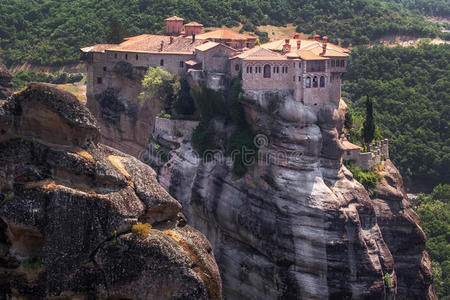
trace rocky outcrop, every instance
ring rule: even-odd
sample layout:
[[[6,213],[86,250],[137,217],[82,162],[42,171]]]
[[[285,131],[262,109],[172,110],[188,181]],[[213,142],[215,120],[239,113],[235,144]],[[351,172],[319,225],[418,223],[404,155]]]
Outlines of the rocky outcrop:
[[[158,101],[141,101],[138,97],[142,89],[140,79],[131,79],[125,76],[121,76],[117,74],[116,81],[117,85],[101,94],[87,97],[87,107],[97,120],[100,130],[102,138],[102,143],[139,158],[145,149],[150,135],[153,129],[155,116],[162,110]]]
[[[372,201],[377,217],[377,222],[383,234],[383,238],[387,244],[394,258],[398,284],[397,285],[399,299],[437,299],[432,286],[432,272],[430,259],[423,246],[426,239],[425,233],[420,226],[420,220],[407,199],[401,175],[389,159],[384,164],[380,172],[381,179],[377,186],[376,191],[372,197]]]
[[[346,106],[343,101],[336,105],[331,103],[320,107],[308,107],[293,100],[290,95],[275,92],[247,94],[244,103],[248,122],[258,135],[255,141],[260,147],[260,159],[250,167],[246,175],[240,179],[232,174],[229,159],[217,154],[215,159],[199,159],[188,141],[170,145],[170,138],[159,135],[156,142],[172,150],[168,159],[161,160],[162,155],[154,151],[146,153],[144,159],[159,166],[159,181],[183,206],[183,211],[193,226],[203,232],[212,243],[223,280],[224,296],[230,299],[436,299],[430,280],[430,262],[424,248],[424,236],[417,217],[410,208],[404,194],[400,176],[388,160],[385,164],[385,179],[378,184],[376,194],[369,193],[342,164],[341,140]],[[231,130],[227,124],[217,120],[214,125],[216,142],[222,141],[224,149]]]
[[[8,98],[12,93],[12,83],[11,85],[12,76],[8,69],[7,70],[6,66],[1,63],[0,64],[0,100]]]
[[[94,117],[72,95],[45,84],[32,84],[20,93],[16,94],[0,106],[0,298],[31,299],[53,298],[68,299],[106,298],[117,299],[221,299],[221,282],[210,244],[201,233],[190,227],[180,212],[181,205],[159,185],[154,171],[136,159],[99,143],[100,136]],[[151,229],[140,233],[131,229],[138,221],[154,225]]]

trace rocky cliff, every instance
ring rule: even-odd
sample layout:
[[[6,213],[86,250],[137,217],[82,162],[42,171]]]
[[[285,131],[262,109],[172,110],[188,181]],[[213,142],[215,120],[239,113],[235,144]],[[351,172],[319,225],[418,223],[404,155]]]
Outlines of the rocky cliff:
[[[193,226],[203,232],[212,243],[223,281],[225,299],[436,299],[431,283],[431,265],[424,247],[425,237],[418,218],[406,199],[400,175],[389,160],[380,167],[380,180],[375,192],[369,192],[355,180],[342,163],[341,140],[346,106],[344,102],[311,108],[293,100],[291,95],[275,93],[247,94],[244,101],[247,121],[258,135],[256,142],[259,146],[261,159],[252,165],[244,177],[238,178],[232,174],[228,158],[223,161],[198,159],[188,140],[173,142],[174,138],[163,134],[155,136],[156,142],[172,149],[169,155],[150,151],[143,157],[159,167],[159,181],[183,206],[183,211]],[[217,142],[225,144],[231,130],[226,123],[216,119],[214,128]]]
[[[162,110],[158,101],[149,101],[143,102],[137,98],[142,90],[141,82],[142,77],[136,75],[136,78],[130,78],[119,74],[115,74],[115,84],[114,89],[108,89],[104,93],[87,97],[87,106],[96,119],[102,136],[102,143],[136,157],[140,157],[142,153],[145,149],[150,135],[153,129],[155,116]]]
[[[6,66],[1,63],[0,64],[0,100],[8,98],[12,93],[12,86],[11,82],[12,76],[8,69],[7,70]]]
[[[94,117],[72,95],[45,84],[33,84],[0,105],[0,299],[6,299],[89,299],[221,299],[221,282],[210,244],[201,233],[190,227],[180,212],[181,205],[159,185],[154,171],[134,158],[99,143],[100,135]],[[138,231],[137,221],[154,225],[151,229]]]

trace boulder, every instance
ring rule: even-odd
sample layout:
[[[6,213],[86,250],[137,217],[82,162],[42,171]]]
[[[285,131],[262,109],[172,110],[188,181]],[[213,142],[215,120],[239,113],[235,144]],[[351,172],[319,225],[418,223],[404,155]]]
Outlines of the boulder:
[[[189,226],[180,211],[181,205],[158,184],[155,173],[151,168],[130,156],[99,143],[99,131],[92,115],[75,97],[48,84],[32,84],[23,91],[8,99],[0,108],[0,298],[41,298],[86,299],[90,297],[120,299],[221,299],[220,277],[210,244],[202,234]],[[142,232],[134,229],[138,222],[153,226]]]

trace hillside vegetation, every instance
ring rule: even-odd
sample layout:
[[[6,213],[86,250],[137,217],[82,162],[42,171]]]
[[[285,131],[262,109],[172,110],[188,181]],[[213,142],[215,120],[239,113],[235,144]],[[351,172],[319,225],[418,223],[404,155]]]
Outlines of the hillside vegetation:
[[[450,16],[450,3],[445,0],[408,0],[400,2],[392,0],[326,0],[322,1],[302,0],[298,1],[278,0],[173,0],[161,1],[139,0],[106,0],[102,1],[90,0],[2,0],[0,6],[0,46],[4,62],[8,65],[26,62],[43,65],[54,64],[64,64],[79,61],[78,48],[92,44],[107,42],[109,24],[115,20],[123,24],[131,35],[162,32],[165,16],[178,15],[189,21],[198,21],[207,26],[232,26],[241,23],[247,28],[268,24],[275,25],[296,24],[298,32],[326,34],[330,37],[330,41],[341,42],[344,46],[350,44],[363,44],[372,39],[388,34],[403,34],[419,36],[435,36],[438,32],[438,26],[425,20],[424,15]]]
[[[439,299],[446,300],[450,299],[450,245],[449,241],[450,223],[450,185],[439,185],[435,187],[430,195],[419,194],[415,204],[415,209],[419,216],[422,222],[422,226],[427,236],[426,248],[432,260],[434,284]]]
[[[343,89],[346,100],[353,112],[353,119],[360,119],[365,113],[365,99],[367,95],[374,99],[375,121],[382,136],[389,139],[391,159],[400,170],[406,182],[431,187],[439,183],[449,183],[450,177],[450,70],[448,66],[450,62],[450,45],[433,45],[426,43],[422,43],[417,47],[392,47],[378,46],[370,48],[364,46],[354,49],[351,53],[348,70],[344,77],[344,84]]]

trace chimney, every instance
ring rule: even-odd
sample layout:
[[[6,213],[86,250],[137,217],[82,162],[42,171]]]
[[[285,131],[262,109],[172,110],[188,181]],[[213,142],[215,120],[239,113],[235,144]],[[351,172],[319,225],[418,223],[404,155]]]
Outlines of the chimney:
[[[323,38],[322,46],[323,48],[322,55],[325,55],[327,47],[328,38],[329,37],[325,36]]]
[[[315,34],[317,35],[314,36],[315,40],[315,41],[319,41],[320,39],[320,35]]]
[[[169,44],[172,44],[174,40],[174,37],[172,36],[170,36],[170,39]]]
[[[165,41],[161,40],[160,51],[163,51],[164,47],[164,42]]]
[[[301,44],[301,40],[297,40],[297,49],[300,50]]]
[[[290,40],[291,39],[285,39],[285,44],[283,46],[282,52],[285,53],[289,52],[291,51]]]
[[[295,39],[297,39],[297,41],[300,37],[299,33],[295,33],[294,38]]]
[[[196,42],[195,41],[196,35],[194,32],[192,35],[192,43]]]

